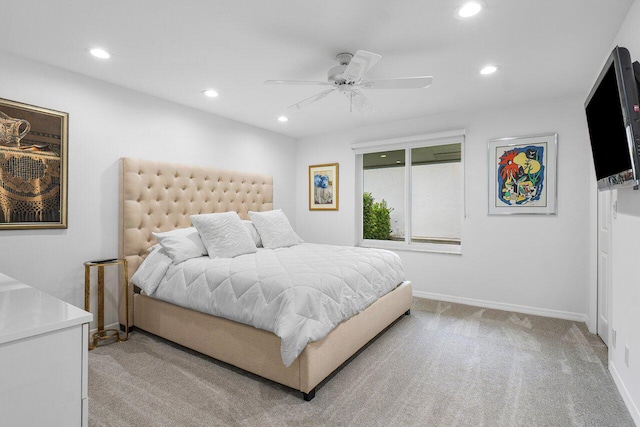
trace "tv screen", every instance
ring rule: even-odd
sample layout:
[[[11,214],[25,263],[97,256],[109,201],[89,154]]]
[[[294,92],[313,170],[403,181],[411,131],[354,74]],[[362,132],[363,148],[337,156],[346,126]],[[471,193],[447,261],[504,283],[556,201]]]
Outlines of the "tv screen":
[[[604,189],[628,185],[638,185],[638,166],[637,143],[640,136],[640,127],[638,121],[640,110],[638,106],[638,91],[633,67],[628,50],[617,46],[608,59],[585,104],[586,113],[598,187]]]
[[[586,111],[591,141],[595,147],[593,152],[597,180],[631,169],[631,164],[620,98],[617,84],[614,66],[612,63],[598,87],[591,101],[587,106]]]

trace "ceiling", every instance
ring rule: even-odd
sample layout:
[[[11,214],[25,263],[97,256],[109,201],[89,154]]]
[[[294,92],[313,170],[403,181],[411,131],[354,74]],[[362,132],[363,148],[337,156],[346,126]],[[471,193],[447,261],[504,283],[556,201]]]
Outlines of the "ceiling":
[[[177,2],[164,0],[108,1],[82,0],[47,1],[37,0],[0,0],[3,21],[0,27],[0,50],[32,59],[204,111],[297,138],[445,112],[488,108],[563,96],[588,94],[633,0],[484,0],[487,6],[478,16],[464,20],[454,17],[454,11],[464,0],[334,0],[312,1],[288,0],[194,0]],[[406,76],[433,75],[434,81],[429,89],[363,91],[377,109],[370,115],[349,113],[349,100],[336,93],[301,110],[286,110],[287,106],[327,89],[321,86],[278,86],[262,84],[267,79],[326,80],[327,70],[336,65],[335,54],[354,51],[361,49],[381,54],[383,59],[367,75],[372,79]],[[115,54],[110,60],[98,60],[86,54],[87,47],[100,46]],[[491,62],[501,68],[492,76],[481,76],[478,69]],[[200,91],[213,87],[221,94],[216,99],[205,98]],[[285,124],[276,120],[283,113],[290,118]]]

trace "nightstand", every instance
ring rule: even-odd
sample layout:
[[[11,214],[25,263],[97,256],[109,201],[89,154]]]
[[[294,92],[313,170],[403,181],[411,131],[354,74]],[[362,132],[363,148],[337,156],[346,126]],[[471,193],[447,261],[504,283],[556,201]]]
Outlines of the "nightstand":
[[[129,296],[127,291],[128,281],[128,264],[126,259],[109,259],[105,260],[89,261],[84,263],[85,269],[85,310],[90,312],[90,291],[91,285],[90,274],[91,268],[97,267],[98,284],[97,288],[98,298],[97,314],[98,320],[97,331],[89,337],[89,350],[94,349],[101,340],[116,339],[118,342],[127,341],[129,333]],[[104,329],[104,268],[110,266],[116,266],[118,269],[121,264],[123,268],[125,300],[126,309],[125,330],[124,337],[121,337],[119,330],[114,328]],[[124,290],[118,289],[120,293]]]

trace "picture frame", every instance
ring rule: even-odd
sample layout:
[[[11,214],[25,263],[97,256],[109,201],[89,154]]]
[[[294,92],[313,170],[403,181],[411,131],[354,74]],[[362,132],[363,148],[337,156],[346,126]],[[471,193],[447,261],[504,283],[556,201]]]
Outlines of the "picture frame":
[[[489,202],[488,215],[517,214],[533,214],[554,215],[557,211],[557,133],[539,135],[503,138],[489,141],[488,145],[489,173]]]
[[[310,165],[309,168],[308,182],[309,194],[309,210],[313,211],[316,210],[320,211],[335,210],[339,209],[339,163],[330,163],[332,164]]]
[[[0,229],[50,229],[67,228],[68,140],[68,113],[0,98]]]

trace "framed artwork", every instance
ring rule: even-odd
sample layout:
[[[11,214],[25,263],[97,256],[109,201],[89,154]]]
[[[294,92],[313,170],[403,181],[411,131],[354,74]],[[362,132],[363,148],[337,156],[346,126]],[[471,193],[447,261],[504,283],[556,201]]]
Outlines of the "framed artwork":
[[[309,166],[309,210],[338,210],[339,205],[338,182],[338,163],[331,163],[333,164],[313,165]]]
[[[0,229],[67,228],[67,186],[68,114],[66,113],[3,99],[0,99]]]
[[[489,160],[489,214],[556,214],[557,133],[544,135],[507,138],[488,141]]]

